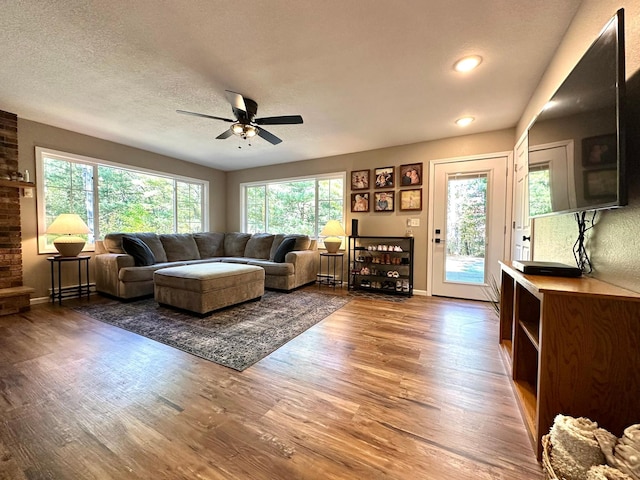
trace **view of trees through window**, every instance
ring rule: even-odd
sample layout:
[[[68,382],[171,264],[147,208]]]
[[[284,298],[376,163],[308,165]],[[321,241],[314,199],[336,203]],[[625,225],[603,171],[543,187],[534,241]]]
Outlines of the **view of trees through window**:
[[[546,214],[552,212],[549,164],[532,166],[531,165],[529,173],[529,215],[532,216]]]
[[[486,242],[486,220],[487,178],[484,174],[479,176],[455,178],[448,180],[447,240],[446,246],[448,255],[463,256],[485,258]]]
[[[41,166],[44,203],[38,205],[38,214],[43,216],[45,230],[60,213],[77,213],[87,224],[93,233],[86,236],[88,243],[92,243],[99,237],[111,232],[136,232],[181,233],[202,231],[204,225],[203,204],[205,183],[186,180],[104,164],[76,161],[44,153],[41,158]],[[40,247],[43,252],[51,248],[55,236],[43,235]]]
[[[245,198],[245,231],[249,233],[267,232],[272,233],[300,233],[316,237],[324,225],[331,219],[337,220],[344,224],[344,175],[321,178],[309,178],[250,185],[244,186]]]

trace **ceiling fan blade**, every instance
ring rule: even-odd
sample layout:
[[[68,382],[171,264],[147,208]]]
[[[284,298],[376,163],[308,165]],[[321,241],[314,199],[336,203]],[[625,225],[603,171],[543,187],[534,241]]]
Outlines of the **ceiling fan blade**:
[[[219,120],[232,123],[236,121],[235,120],[204,114],[193,112],[181,110],[176,110],[177,113],[195,116],[207,118],[212,119]]]
[[[229,137],[234,134],[233,133],[232,130],[229,128],[215,138],[218,139],[225,139]]]
[[[266,117],[255,119],[254,122],[259,125],[271,125],[294,124],[302,124],[304,119],[299,115],[290,115],[288,116],[284,116]]]
[[[247,112],[247,108],[245,103],[244,98],[241,94],[227,90],[225,90],[227,99],[231,104],[233,108],[246,112]]]
[[[282,142],[282,140],[276,136],[269,132],[261,128],[256,129],[258,130],[257,135],[274,145],[276,145]]]

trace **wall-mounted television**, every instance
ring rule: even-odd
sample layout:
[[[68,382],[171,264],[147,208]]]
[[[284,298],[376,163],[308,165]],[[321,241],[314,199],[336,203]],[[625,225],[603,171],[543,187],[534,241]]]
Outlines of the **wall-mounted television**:
[[[529,127],[528,133],[529,155],[529,216],[534,217],[565,213],[614,208],[627,205],[627,189],[625,179],[625,140],[624,117],[625,84],[624,13],[621,8],[608,23]]]

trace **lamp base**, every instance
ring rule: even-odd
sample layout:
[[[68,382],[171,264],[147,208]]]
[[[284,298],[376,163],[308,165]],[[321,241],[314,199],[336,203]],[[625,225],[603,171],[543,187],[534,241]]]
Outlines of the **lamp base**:
[[[62,257],[73,257],[78,256],[84,247],[86,242],[83,238],[75,236],[64,235],[55,239],[53,243],[56,248]]]
[[[328,238],[324,240],[324,244],[326,249],[328,253],[337,253],[339,248],[341,244],[342,243],[340,239],[334,239]]]

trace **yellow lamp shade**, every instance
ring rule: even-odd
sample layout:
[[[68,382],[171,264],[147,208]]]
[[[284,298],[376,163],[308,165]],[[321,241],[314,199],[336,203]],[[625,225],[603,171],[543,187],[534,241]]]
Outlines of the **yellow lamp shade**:
[[[84,247],[86,241],[82,238],[75,235],[79,234],[86,234],[90,233],[90,229],[80,217],[78,214],[60,214],[46,230],[46,234],[59,234],[60,236],[55,239],[53,243],[61,256],[70,257],[77,256]]]

